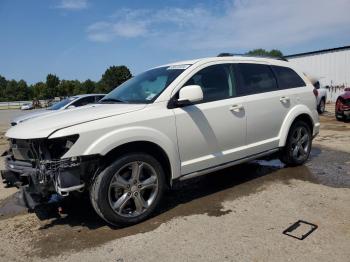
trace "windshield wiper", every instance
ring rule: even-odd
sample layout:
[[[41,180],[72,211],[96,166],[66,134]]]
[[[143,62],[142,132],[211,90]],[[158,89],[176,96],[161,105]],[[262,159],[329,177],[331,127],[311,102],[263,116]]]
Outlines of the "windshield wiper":
[[[99,103],[127,103],[126,101],[118,100],[120,99],[110,98],[105,98],[107,99],[103,99],[98,102]]]

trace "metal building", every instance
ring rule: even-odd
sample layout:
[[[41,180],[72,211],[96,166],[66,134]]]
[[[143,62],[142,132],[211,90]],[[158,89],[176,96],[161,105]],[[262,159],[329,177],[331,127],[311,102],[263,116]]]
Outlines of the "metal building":
[[[318,78],[320,83],[322,87],[326,87],[328,91],[328,100],[334,102],[338,96],[343,90],[346,87],[350,87],[350,46],[345,46],[336,48],[322,50],[310,52],[296,54],[285,56],[290,62],[294,64],[305,73],[313,77]]]

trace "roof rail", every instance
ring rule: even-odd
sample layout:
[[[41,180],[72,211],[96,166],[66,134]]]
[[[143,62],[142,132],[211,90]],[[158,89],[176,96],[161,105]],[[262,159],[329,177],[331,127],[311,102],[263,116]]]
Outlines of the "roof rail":
[[[237,56],[249,57],[258,58],[266,58],[278,60],[287,61],[288,63],[288,59],[284,57],[280,57],[266,56],[253,55],[247,54],[241,54],[225,53],[220,53],[220,54],[216,56],[218,57],[222,57]]]

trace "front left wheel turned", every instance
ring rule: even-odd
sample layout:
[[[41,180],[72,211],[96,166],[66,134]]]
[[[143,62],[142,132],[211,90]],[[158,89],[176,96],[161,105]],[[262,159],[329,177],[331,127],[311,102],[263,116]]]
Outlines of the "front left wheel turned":
[[[143,153],[135,153],[120,157],[101,172],[95,179],[92,184],[90,191],[90,199],[95,210],[100,217],[110,224],[117,226],[126,226],[138,223],[149,217],[158,205],[163,195],[165,184],[165,178],[163,169],[161,165],[153,156]]]

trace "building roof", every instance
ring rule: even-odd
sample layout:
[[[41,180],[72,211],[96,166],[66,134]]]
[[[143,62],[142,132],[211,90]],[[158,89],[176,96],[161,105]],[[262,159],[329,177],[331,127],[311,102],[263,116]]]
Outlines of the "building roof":
[[[348,46],[338,47],[336,48],[326,49],[315,51],[301,53],[295,54],[284,56],[284,57],[288,59],[291,58],[303,56],[319,54],[323,53],[332,52],[337,52],[339,51],[346,50],[350,49],[350,45]]]

